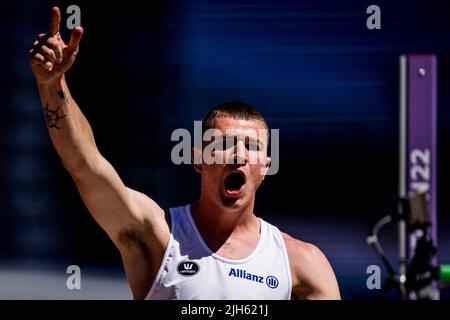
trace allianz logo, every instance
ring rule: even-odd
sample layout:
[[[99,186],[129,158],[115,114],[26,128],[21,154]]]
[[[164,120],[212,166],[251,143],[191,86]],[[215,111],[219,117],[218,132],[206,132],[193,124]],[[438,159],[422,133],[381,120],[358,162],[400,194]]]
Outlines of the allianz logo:
[[[262,276],[250,273],[245,270],[240,269],[230,268],[230,270],[228,276],[231,277],[235,277],[255,282],[262,283],[266,283],[266,285],[270,288],[274,289],[278,286],[279,282],[277,278],[274,276],[268,276],[265,278]]]

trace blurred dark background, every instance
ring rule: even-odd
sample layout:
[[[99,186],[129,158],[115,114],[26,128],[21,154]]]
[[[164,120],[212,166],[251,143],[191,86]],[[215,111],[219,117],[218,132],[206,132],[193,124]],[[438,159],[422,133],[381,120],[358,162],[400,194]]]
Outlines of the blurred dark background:
[[[438,180],[439,260],[450,263],[450,171],[445,164],[450,162],[450,93],[450,11],[443,1],[370,1],[344,0],[286,1],[186,0],[106,2],[95,1],[0,1],[0,263],[30,266],[38,264],[73,264],[94,266],[102,270],[123,273],[120,256],[106,235],[90,216],[50,142],[40,108],[38,92],[27,59],[27,52],[38,33],[47,32],[52,5],[60,6],[63,19],[61,29],[65,40],[71,35],[65,26],[68,5],[77,4],[81,9],[81,23],[85,30],[77,62],[66,76],[73,95],[93,127],[99,149],[114,166],[128,186],[147,194],[165,208],[198,200],[199,180],[192,166],[171,164],[171,132],[178,127],[193,130],[193,120],[200,120],[211,106],[227,101],[241,100],[254,105],[265,115],[271,127],[280,129],[280,169],[277,175],[268,177],[257,194],[256,213],[296,237],[316,244],[325,252],[335,270],[344,299],[379,299],[380,292],[366,289],[366,266],[381,263],[365,241],[369,222],[395,210],[398,185],[399,79],[399,55],[406,53],[435,53],[438,58]],[[382,30],[366,29],[366,8],[372,4],[380,5]],[[394,260],[396,253],[396,229],[392,227],[382,234],[388,255]]]

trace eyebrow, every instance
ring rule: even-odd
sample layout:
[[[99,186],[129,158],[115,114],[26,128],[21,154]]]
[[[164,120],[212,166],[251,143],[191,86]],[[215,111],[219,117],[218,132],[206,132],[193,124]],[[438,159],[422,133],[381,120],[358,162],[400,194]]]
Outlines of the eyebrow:
[[[247,137],[248,139],[248,141],[254,143],[256,142],[257,143],[259,147],[263,147],[265,145],[264,140],[265,139],[259,139],[259,135],[258,137],[254,137],[249,135],[244,135],[246,139]],[[221,137],[225,140],[231,138],[235,138],[239,136],[241,136],[241,134],[238,134],[234,132],[229,133],[225,132],[222,132]]]

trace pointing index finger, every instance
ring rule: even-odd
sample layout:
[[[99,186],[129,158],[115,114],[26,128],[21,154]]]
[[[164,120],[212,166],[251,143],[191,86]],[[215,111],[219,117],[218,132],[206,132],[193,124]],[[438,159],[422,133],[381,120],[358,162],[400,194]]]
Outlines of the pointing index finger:
[[[61,15],[60,10],[58,7],[53,7],[52,11],[52,15],[50,24],[49,28],[49,32],[52,36],[58,33],[59,31],[61,19]]]

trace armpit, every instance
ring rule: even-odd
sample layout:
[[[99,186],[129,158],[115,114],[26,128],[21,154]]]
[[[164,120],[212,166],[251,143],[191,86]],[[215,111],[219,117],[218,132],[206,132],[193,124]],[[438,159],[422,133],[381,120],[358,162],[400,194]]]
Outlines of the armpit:
[[[145,245],[140,236],[136,231],[130,228],[126,228],[122,230],[121,230],[118,235],[119,242],[128,248],[132,248],[135,247],[140,249],[144,249]]]

